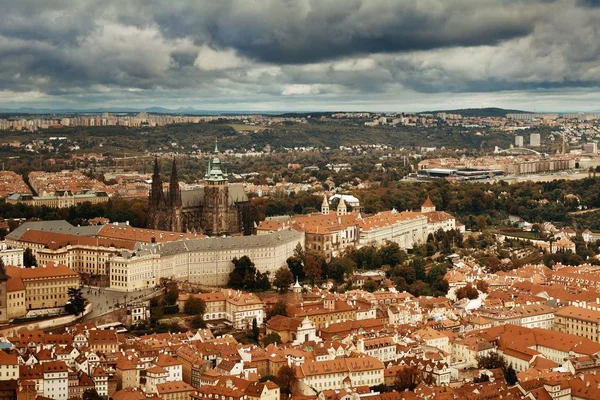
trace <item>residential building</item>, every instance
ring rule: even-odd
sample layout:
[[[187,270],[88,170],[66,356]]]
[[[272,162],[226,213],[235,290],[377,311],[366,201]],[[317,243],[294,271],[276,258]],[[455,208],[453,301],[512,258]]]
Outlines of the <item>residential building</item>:
[[[113,257],[108,262],[111,288],[115,290],[130,291],[154,287],[163,278],[167,278],[217,286],[226,285],[230,273],[233,269],[232,259],[247,256],[254,262],[257,269],[262,272],[270,272],[272,277],[281,266],[286,265],[286,260],[294,254],[294,250],[298,244],[304,245],[304,233],[288,229],[265,235],[210,238],[177,241],[166,243],[136,244],[134,251],[123,251],[120,256]]]
[[[356,320],[356,314],[357,308],[346,301],[337,298],[332,294],[327,294],[320,300],[308,302],[300,302],[300,304],[289,304],[287,308],[288,316],[297,319],[307,317],[318,330],[319,330],[331,324],[349,321]]]
[[[80,284],[80,278],[79,274],[62,264],[57,264],[51,263],[46,266],[31,268],[6,267],[7,275],[13,278],[21,280],[25,289],[25,305],[27,309],[62,308],[66,303],[68,299],[68,290],[71,288],[79,288]]]
[[[6,198],[6,203],[11,204],[17,204],[21,203],[31,206],[41,207],[43,206],[53,208],[66,208],[76,206],[85,203],[97,204],[101,203],[105,203],[109,201],[109,196],[104,192],[86,191],[74,194],[68,191],[57,192],[55,195],[36,196],[29,194],[12,194]]]
[[[0,381],[3,381],[13,379],[19,379],[19,365],[17,355],[13,353],[9,354],[4,352],[5,351],[0,351]]]
[[[252,326],[253,321],[255,318],[259,326],[263,323],[265,314],[264,309],[264,303],[260,300],[256,294],[229,289],[225,289],[215,292],[195,294],[181,294],[177,300],[181,310],[188,298],[199,298],[203,300],[206,306],[206,311],[204,315],[205,321],[224,320],[230,322],[235,329],[244,329]]]
[[[572,305],[570,306],[564,307],[555,312],[554,326],[554,330],[565,333],[581,336],[596,342],[600,342],[600,311]]]
[[[169,382],[157,384],[157,393],[159,397],[163,400],[189,400],[190,396],[197,393],[196,389],[190,385],[182,381],[171,381]]]
[[[5,242],[0,242],[0,258],[3,262],[5,266],[8,265],[23,267],[23,257],[24,249],[22,248],[8,246]]]
[[[340,390],[347,387],[368,386],[376,386],[384,383],[384,364],[380,361],[370,356],[364,356],[357,357],[337,358],[333,360],[325,361],[306,361],[297,368],[297,375],[299,382],[299,391],[306,395],[317,393],[326,390]]]
[[[67,400],[69,392],[68,389],[68,369],[66,363],[63,361],[50,361],[42,364],[43,378],[44,382],[43,387],[43,395],[46,397],[58,400]]]

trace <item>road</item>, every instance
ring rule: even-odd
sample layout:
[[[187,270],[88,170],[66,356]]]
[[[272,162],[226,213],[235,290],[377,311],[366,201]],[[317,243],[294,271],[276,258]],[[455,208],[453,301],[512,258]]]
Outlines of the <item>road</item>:
[[[128,292],[116,291],[104,288],[97,288],[84,286],[82,289],[82,293],[85,298],[93,304],[93,311],[85,317],[84,320],[88,320],[118,309],[117,302],[120,305],[126,302],[134,302],[151,294],[157,290],[153,289],[149,289],[132,292]]]

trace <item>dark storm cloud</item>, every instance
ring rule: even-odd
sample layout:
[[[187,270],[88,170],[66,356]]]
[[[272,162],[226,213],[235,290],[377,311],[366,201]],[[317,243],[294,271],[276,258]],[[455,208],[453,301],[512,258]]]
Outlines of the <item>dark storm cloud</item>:
[[[600,0],[578,0],[579,5],[580,5],[588,7],[600,7]]]
[[[166,10],[155,18],[166,33],[173,36],[191,36],[200,41],[208,40],[216,46],[235,49],[245,56],[265,62],[302,64],[361,54],[425,50],[447,47],[491,44],[526,35],[534,29],[537,16],[526,2],[500,1],[430,1],[408,2],[371,0],[367,1],[352,0],[344,1],[321,0],[317,1],[265,1],[258,2],[220,1],[218,6],[178,7]]]
[[[58,0],[43,2],[32,0],[0,0],[0,103],[8,104],[14,96],[22,101],[124,104],[128,102],[171,105],[220,104],[231,102],[273,104],[283,99],[323,99],[344,103],[378,98],[393,99],[408,93],[452,93],[580,89],[600,85],[600,16],[599,1],[585,0],[246,0],[195,1],[139,0]]]

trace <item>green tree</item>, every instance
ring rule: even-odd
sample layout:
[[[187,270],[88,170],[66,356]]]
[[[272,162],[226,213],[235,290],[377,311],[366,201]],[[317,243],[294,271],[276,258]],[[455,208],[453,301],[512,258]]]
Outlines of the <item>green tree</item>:
[[[201,314],[197,314],[192,318],[191,323],[192,328],[197,329],[202,329],[206,328],[206,323],[203,318],[203,315]]]
[[[489,287],[488,283],[482,280],[478,280],[477,282],[476,280],[476,288],[483,293],[488,293]]]
[[[306,253],[302,247],[303,246],[299,243],[298,242],[294,250],[294,257],[299,259],[303,262],[304,262],[306,257]]]
[[[506,369],[506,361],[501,355],[496,352],[491,352],[487,354],[477,358],[478,368],[481,369],[498,369],[496,368]]]
[[[321,279],[323,274],[323,262],[321,258],[311,254],[307,254],[303,269],[306,277],[310,279],[311,283],[312,284]]]
[[[240,258],[235,258],[231,261],[234,265],[234,269],[229,276],[228,286],[232,288],[250,291],[262,291],[271,289],[271,284],[269,280],[269,272],[262,273],[256,269],[255,265],[248,256],[243,256]]]
[[[172,284],[167,291],[165,297],[165,303],[167,306],[176,304],[177,301],[179,296],[179,291],[176,284]]]
[[[398,392],[409,391],[413,391],[419,384],[422,380],[422,376],[415,366],[406,367],[398,371],[395,378],[394,383],[394,387]]]
[[[263,338],[263,346],[265,347],[269,345],[270,344],[278,344],[282,343],[282,340],[279,334],[275,332],[272,332],[268,334]]]
[[[292,392],[297,381],[295,370],[291,366],[283,365],[279,370],[275,382],[280,388],[282,394],[291,395]]]
[[[281,299],[279,299],[275,305],[273,307],[267,314],[267,320],[277,315],[287,316],[287,304]]]
[[[234,270],[230,273],[229,278],[228,286],[235,289],[243,289],[247,286],[249,281],[254,281],[256,277],[256,270],[255,265],[248,256],[243,256],[240,258],[235,258],[231,261],[234,265]]]
[[[256,342],[258,342],[260,333],[256,318],[254,318],[252,322],[252,333],[254,338]]]
[[[102,396],[99,395],[96,389],[86,389],[82,395],[82,400],[102,400]]]
[[[164,317],[164,313],[162,307],[158,306],[156,306],[151,308],[151,318],[155,321],[157,321],[163,318]]]
[[[414,269],[416,278],[418,280],[425,281],[426,279],[425,263],[423,259],[421,258],[415,258],[410,262],[410,266]]]
[[[369,278],[364,284],[363,287],[363,289],[371,293],[375,292],[378,288],[379,287],[378,283],[373,280]]]
[[[440,263],[438,263],[433,265],[430,269],[428,274],[427,275],[427,280],[430,284],[443,278],[447,272],[447,268],[444,264]]]
[[[343,283],[346,275],[351,274],[356,269],[356,265],[352,258],[345,256],[333,258],[327,266],[327,276],[335,280],[339,283]]]
[[[203,315],[206,311],[206,304],[202,299],[198,298],[190,297],[184,304],[184,312],[188,315]]]
[[[83,296],[81,289],[77,288],[69,288],[68,291],[69,300],[66,302],[65,309],[67,313],[75,315],[83,314],[85,310],[85,299]]]
[[[389,241],[384,245],[380,247],[378,251],[380,260],[382,265],[388,265],[393,267],[404,262],[407,257],[406,253],[399,247],[398,243]]]
[[[27,247],[24,251],[23,256],[23,260],[24,266],[28,268],[37,266],[37,262],[36,258],[31,249],[31,248]]]
[[[466,298],[472,300],[476,299],[479,297],[479,293],[477,289],[469,282],[467,285],[456,290],[456,296],[458,300],[464,299]]]
[[[444,296],[448,293],[449,289],[449,284],[447,280],[443,279],[436,281],[431,285],[431,287],[434,296]]]
[[[355,268],[366,269],[377,269],[381,267],[382,261],[380,255],[376,247],[371,245],[367,245],[362,247],[358,249],[354,249],[348,253],[349,258],[356,264]]]
[[[513,365],[509,365],[503,372],[504,372],[504,377],[506,381],[509,386],[513,386],[517,384],[518,383],[518,379],[517,374],[515,370],[512,366]]]
[[[293,275],[299,279],[304,279],[305,276],[303,268],[304,267],[302,259],[298,257],[292,256],[294,257],[289,257],[286,261],[286,263],[289,269],[292,273]]]
[[[290,286],[294,281],[294,277],[292,273],[288,267],[283,266],[276,271],[275,276],[273,283],[278,289],[280,293],[287,292]]]

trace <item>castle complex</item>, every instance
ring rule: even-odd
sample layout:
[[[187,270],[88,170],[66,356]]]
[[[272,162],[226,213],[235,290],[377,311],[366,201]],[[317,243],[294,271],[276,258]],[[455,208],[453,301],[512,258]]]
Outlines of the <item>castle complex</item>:
[[[207,172],[204,177],[205,185],[182,191],[179,185],[175,158],[173,162],[168,192],[164,192],[158,161],[155,160],[154,170],[149,198],[149,209],[150,227],[154,229],[165,230],[177,232],[197,232],[212,236],[241,234],[248,235],[252,233],[253,225],[250,215],[250,204],[242,185],[229,184],[227,177],[221,169],[221,164],[218,154],[218,148],[215,144],[214,158],[208,162]]]

